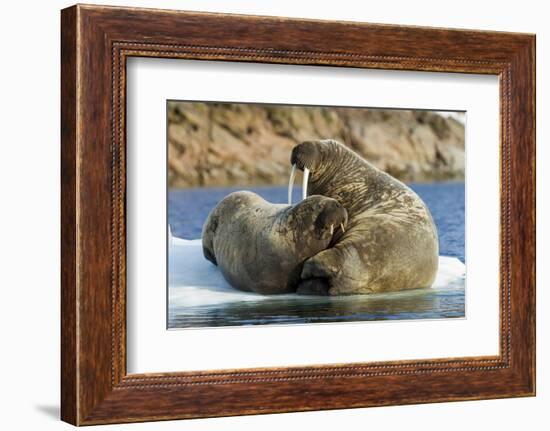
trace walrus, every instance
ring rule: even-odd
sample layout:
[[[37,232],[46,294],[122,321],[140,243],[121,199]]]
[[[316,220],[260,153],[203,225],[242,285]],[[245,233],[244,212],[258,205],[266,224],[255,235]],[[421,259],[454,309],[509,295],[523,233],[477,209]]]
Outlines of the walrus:
[[[417,194],[404,184],[386,173],[378,169],[348,148],[334,140],[305,141],[294,147],[291,154],[292,171],[289,186],[290,191],[296,168],[304,171],[305,197],[307,192],[332,198],[338,201],[348,211],[348,224],[345,232],[339,230],[335,235],[332,246],[310,258],[304,263],[297,292],[304,294],[319,294],[338,295],[378,293],[430,287],[435,279],[438,267],[438,237],[437,230],[429,210]]]
[[[245,190],[229,194],[211,211],[203,227],[202,235],[203,253],[206,259],[217,265],[226,280],[236,289],[264,294],[278,294],[295,292],[299,281],[303,262],[329,246],[334,235],[345,228],[347,224],[347,210],[332,198],[320,196],[310,196],[295,205],[271,204],[256,194]]]

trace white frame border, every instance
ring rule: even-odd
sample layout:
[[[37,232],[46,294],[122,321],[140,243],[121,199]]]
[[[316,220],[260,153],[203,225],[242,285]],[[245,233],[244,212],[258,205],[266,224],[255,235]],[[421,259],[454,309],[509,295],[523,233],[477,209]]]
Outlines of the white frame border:
[[[333,67],[305,66],[130,57],[127,61],[127,372],[133,373],[324,364],[452,357],[499,355],[499,227],[493,220],[499,219],[499,84],[497,76],[430,72],[389,71]],[[466,255],[468,291],[466,297],[467,318],[423,321],[361,322],[327,324],[212,328],[196,330],[166,330],[166,103],[167,99],[352,106],[467,111],[466,150]]]

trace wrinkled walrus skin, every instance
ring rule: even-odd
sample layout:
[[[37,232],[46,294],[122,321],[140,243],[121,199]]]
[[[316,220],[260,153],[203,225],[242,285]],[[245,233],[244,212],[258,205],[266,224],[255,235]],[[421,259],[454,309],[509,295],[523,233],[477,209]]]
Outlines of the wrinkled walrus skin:
[[[293,206],[269,203],[255,193],[244,191],[230,193],[210,213],[203,227],[202,238],[204,256],[219,267],[225,279],[234,287],[240,290],[266,294],[278,294],[295,292],[303,263],[308,258],[327,248],[336,232],[347,223],[347,212],[336,200],[321,196],[311,196]]]
[[[376,168],[349,149],[334,140],[306,141],[293,148],[290,162],[303,171],[307,167],[311,172],[308,184],[308,192],[336,199],[348,212],[348,225],[345,233],[339,232],[335,236],[334,246],[307,260],[303,267],[298,293],[339,295],[387,292],[430,287],[435,279],[438,267],[438,236],[436,227],[427,207],[417,194],[398,180]]]

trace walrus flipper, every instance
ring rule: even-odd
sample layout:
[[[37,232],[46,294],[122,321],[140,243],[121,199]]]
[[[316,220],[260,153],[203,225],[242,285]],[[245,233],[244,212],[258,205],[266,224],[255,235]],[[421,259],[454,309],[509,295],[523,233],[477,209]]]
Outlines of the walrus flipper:
[[[306,260],[302,269],[301,278],[304,280],[312,278],[329,278],[338,273],[342,263],[336,248],[329,248]]]

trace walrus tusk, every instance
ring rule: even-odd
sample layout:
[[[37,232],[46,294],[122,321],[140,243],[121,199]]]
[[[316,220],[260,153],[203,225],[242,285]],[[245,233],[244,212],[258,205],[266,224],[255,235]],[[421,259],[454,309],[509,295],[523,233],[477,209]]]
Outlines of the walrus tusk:
[[[343,223],[340,223],[340,226],[343,233],[345,233],[345,231]]]
[[[333,235],[334,231],[334,226],[335,225],[331,224],[330,229],[330,234]]]
[[[305,199],[307,196],[307,189],[309,174],[310,172],[308,168],[304,168],[303,180],[302,189],[302,199]]]
[[[292,194],[296,171],[296,164],[293,164],[292,167],[289,180],[288,189],[288,204],[291,205],[292,203]]]

